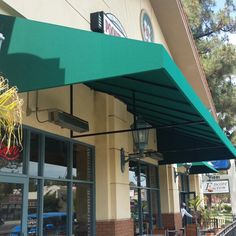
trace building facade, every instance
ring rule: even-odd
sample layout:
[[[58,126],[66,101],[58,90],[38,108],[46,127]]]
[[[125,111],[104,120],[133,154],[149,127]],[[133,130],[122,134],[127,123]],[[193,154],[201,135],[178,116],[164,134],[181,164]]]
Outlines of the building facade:
[[[19,150],[19,156],[12,161],[1,158],[0,173],[1,203],[0,216],[6,222],[0,226],[0,233],[19,235],[72,235],[76,236],[91,235],[134,235],[155,234],[164,229],[178,229],[182,227],[182,221],[180,213],[180,199],[192,192],[198,195],[200,191],[199,175],[191,175],[185,183],[176,176],[176,163],[202,161],[207,157],[219,159],[225,151],[228,159],[235,156],[235,151],[215,121],[216,116],[210,93],[199,61],[194,43],[180,2],[167,0],[116,0],[77,1],[71,0],[50,1],[4,0],[0,4],[0,32],[5,36],[0,55],[0,69],[13,85],[17,85],[24,102],[24,122],[23,150]],[[130,127],[137,117],[141,117],[151,125],[149,132],[149,141],[144,156],[131,156],[136,153]],[[78,117],[84,126],[72,132],[74,125],[65,118]],[[157,151],[163,153],[163,160],[159,161],[151,155]],[[125,166],[121,164],[121,150],[124,150]],[[63,113],[63,119],[50,116]],[[221,149],[216,156],[212,150],[213,145],[215,150]],[[82,137],[80,131],[88,131],[87,124],[90,130]]]

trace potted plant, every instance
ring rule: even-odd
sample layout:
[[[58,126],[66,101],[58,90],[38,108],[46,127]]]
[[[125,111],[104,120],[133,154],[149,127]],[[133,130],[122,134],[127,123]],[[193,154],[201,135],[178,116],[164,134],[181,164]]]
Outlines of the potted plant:
[[[191,210],[193,217],[193,224],[188,224],[186,227],[186,236],[197,236],[200,229],[200,226],[202,226],[203,218],[203,209],[204,209],[202,205],[202,199],[199,197],[201,196],[197,196],[193,199],[189,200],[188,205]]]

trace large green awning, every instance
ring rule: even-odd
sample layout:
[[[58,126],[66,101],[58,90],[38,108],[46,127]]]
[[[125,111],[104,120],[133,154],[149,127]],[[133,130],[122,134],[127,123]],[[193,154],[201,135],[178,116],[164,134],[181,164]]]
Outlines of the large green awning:
[[[21,92],[68,85],[78,83],[83,83],[93,89],[110,94],[127,104],[127,109],[132,113],[136,113],[157,129],[158,150],[164,154],[164,163],[193,162],[207,160],[235,159],[236,151],[210,113],[200,100],[179,69],[162,45],[109,36],[101,34],[32,21],[24,19],[5,16],[0,16],[0,31],[5,37],[0,54],[0,69],[8,78],[11,85],[16,85]]]
[[[212,173],[216,173],[219,171],[217,170],[213,167],[213,165],[208,162],[204,161],[201,162],[193,162],[191,167],[190,170],[190,174],[197,174]],[[176,166],[180,167],[183,166],[183,165],[184,164],[180,163]]]

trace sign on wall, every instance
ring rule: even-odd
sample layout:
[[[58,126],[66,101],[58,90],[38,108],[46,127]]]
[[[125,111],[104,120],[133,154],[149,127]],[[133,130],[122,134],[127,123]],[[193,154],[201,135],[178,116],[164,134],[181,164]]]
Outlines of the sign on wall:
[[[8,161],[13,161],[19,159],[20,153],[20,148],[17,146],[16,145],[12,146],[9,149],[5,144],[1,143],[0,144],[0,158],[2,158]]]
[[[141,32],[143,40],[147,42],[154,42],[154,33],[153,28],[150,17],[149,16],[147,12],[143,9],[140,14],[140,18]]]
[[[212,164],[215,169],[220,170],[226,170],[230,168],[231,166],[230,160],[220,160],[218,161],[211,161]]]
[[[207,181],[202,183],[203,189],[203,193],[205,194],[228,193],[229,193],[229,181],[227,180],[221,180],[217,181]]]
[[[123,27],[120,22],[113,14],[109,13],[104,13],[102,10],[101,12],[97,12],[93,13],[90,14],[91,26],[91,31],[103,33],[109,35],[120,37],[127,37],[126,33]]]

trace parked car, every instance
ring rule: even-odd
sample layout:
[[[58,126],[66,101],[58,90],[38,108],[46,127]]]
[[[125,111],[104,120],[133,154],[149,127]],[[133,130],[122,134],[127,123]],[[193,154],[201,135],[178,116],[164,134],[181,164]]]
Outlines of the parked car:
[[[66,234],[66,213],[64,212],[49,212],[43,214],[43,235],[46,236],[56,235],[59,236],[65,236]],[[37,214],[31,214],[29,215],[28,216],[28,235],[31,236],[36,236],[37,232]],[[10,236],[19,236],[21,232],[21,226],[15,226],[12,230]]]

